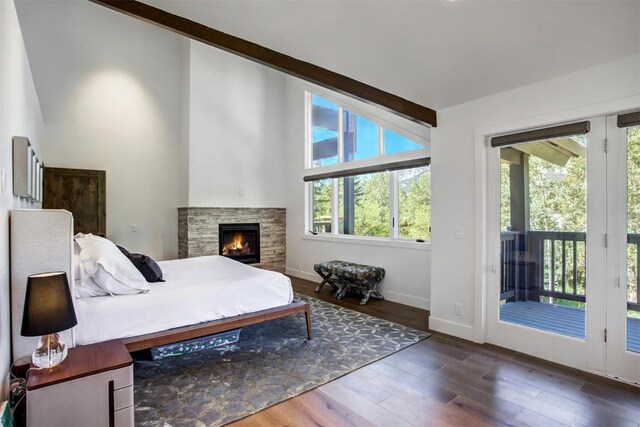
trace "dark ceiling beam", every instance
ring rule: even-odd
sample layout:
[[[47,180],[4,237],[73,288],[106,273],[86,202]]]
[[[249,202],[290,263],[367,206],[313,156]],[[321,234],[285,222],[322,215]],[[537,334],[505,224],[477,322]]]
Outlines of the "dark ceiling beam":
[[[353,79],[240,38],[222,32],[155,7],[133,0],[89,0],[95,3],[174,32],[192,39],[226,51],[307,81],[368,103],[374,104],[411,121],[432,126],[437,126],[436,111]]]

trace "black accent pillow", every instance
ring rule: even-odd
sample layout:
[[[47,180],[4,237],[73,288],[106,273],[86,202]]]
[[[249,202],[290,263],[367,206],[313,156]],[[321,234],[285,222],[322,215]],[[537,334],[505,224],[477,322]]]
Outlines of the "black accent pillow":
[[[148,282],[164,282],[163,275],[162,271],[159,265],[150,257],[146,255],[134,253],[128,253],[130,254],[125,254],[133,264],[141,273]]]
[[[131,253],[123,247],[116,245],[117,247],[132,263],[141,273],[147,282],[164,282],[162,271],[160,267],[151,257],[141,254]]]
[[[121,246],[117,245],[116,246],[124,255],[128,257],[130,254],[130,252],[125,248]]]

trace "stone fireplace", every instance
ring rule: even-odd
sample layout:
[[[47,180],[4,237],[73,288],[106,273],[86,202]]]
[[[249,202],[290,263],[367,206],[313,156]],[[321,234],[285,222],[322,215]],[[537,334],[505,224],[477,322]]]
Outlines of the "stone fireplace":
[[[286,262],[286,210],[282,208],[211,208],[190,207],[186,208],[178,208],[178,240],[179,258],[192,257],[223,254],[227,233],[219,226],[232,224],[239,225],[258,225],[256,235],[258,242],[253,245],[259,245],[259,255],[252,265],[256,267],[277,271],[284,273]],[[251,241],[244,240],[240,242],[232,242],[236,256],[246,244],[252,245]],[[247,252],[250,248],[246,247],[243,251]]]

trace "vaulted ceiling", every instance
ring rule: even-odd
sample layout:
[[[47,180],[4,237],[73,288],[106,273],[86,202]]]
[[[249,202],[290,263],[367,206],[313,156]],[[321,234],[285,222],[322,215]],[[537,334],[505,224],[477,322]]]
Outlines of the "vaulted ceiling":
[[[640,1],[540,1],[534,0],[512,1],[455,0],[394,1],[347,0],[341,1],[313,0],[298,1],[266,0],[143,0],[148,4],[342,74],[429,107],[440,109],[499,92],[573,72],[603,63],[640,53]]]
[[[486,0],[182,0],[141,0],[150,5],[341,74],[427,107],[439,110],[489,95],[573,72],[640,53],[640,0],[568,0],[522,0],[518,1]],[[102,24],[124,22],[117,13],[87,1],[67,0],[48,1],[18,0],[17,6],[38,90],[45,114],[54,109],[60,85],[49,74],[48,67],[56,63],[56,41],[78,52],[91,51],[91,38],[104,37],[111,27],[105,27],[94,34],[93,27],[98,20]]]

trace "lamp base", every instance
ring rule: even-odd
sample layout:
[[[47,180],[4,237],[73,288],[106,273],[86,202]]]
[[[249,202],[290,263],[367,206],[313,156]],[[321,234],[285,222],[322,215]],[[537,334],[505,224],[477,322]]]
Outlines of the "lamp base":
[[[51,368],[61,363],[66,358],[68,351],[66,345],[57,332],[53,334],[43,335],[40,339],[37,348],[32,355],[32,363],[41,368]]]

